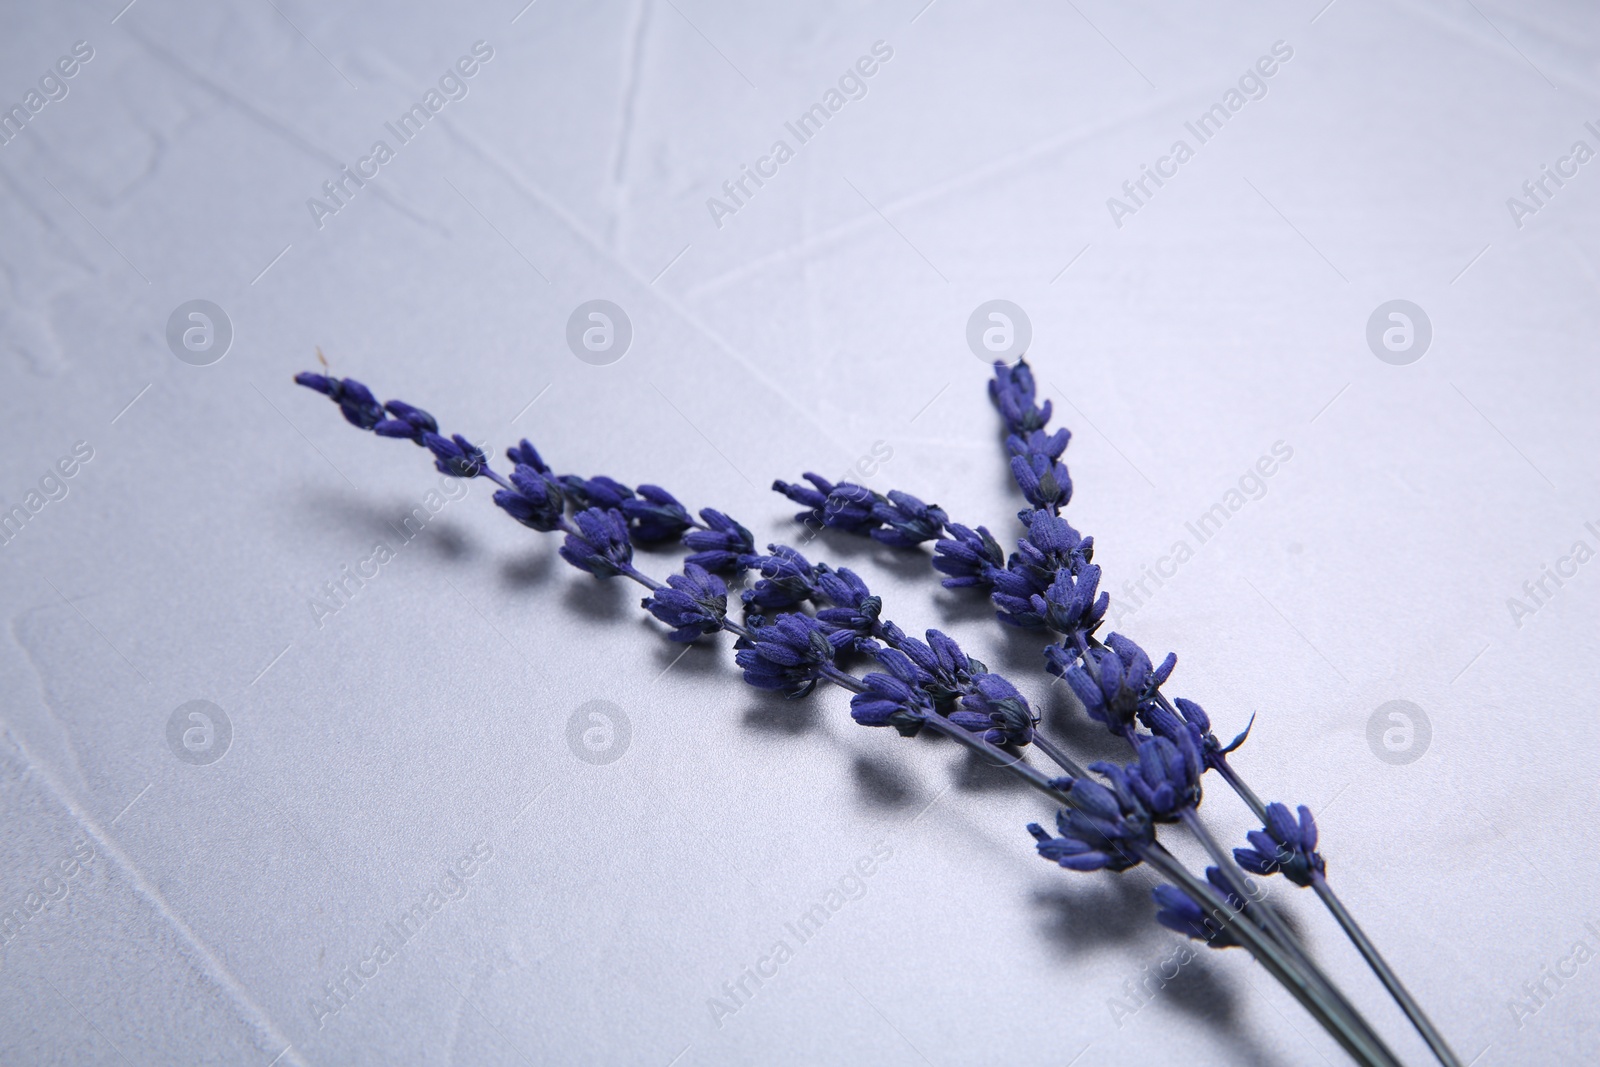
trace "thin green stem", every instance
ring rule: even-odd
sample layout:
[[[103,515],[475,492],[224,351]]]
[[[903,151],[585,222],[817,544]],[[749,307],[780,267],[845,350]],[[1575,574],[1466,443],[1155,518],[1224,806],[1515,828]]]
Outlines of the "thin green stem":
[[[1087,770],[1046,736],[1036,729],[1033,735],[1032,743],[1072,778],[1087,778]]]
[[[1362,954],[1371,968],[1405,1013],[1444,1067],[1461,1067],[1461,1063],[1429,1018],[1415,1001],[1329,885],[1320,871],[1312,874],[1312,887]]]
[[[852,675],[838,669],[830,664],[822,666],[818,671],[821,677],[854,693],[861,693],[866,691],[867,687],[861,680]]]
[[[1212,762],[1217,771],[1240,798],[1244,800],[1264,826],[1267,820],[1265,805],[1256,793],[1249,787],[1232,767],[1225,756],[1217,755]]]
[[[1441,1034],[1402,983],[1320,873],[1314,873],[1312,885],[1321,901],[1334,917],[1393,999],[1424,1039],[1444,1067],[1461,1067],[1460,1062]],[[1210,763],[1239,797],[1247,804],[1263,825],[1267,825],[1266,805],[1230,764],[1225,755],[1216,755]],[[1177,713],[1163,693],[1157,697],[1167,709]]]
[[[1257,927],[1254,919],[1219,899],[1208,884],[1185,869],[1157,842],[1141,850],[1141,858],[1224,919],[1224,928],[1233,931],[1252,953],[1307,1009],[1323,1027],[1365,1067],[1399,1067],[1398,1063],[1342,997],[1330,1004],[1324,1000],[1328,989],[1306,960],[1289,958],[1267,933]],[[1013,773],[1057,803],[1076,809],[1078,800],[1038,769],[936,714],[927,716],[924,723]],[[1074,777],[1084,777],[1084,768],[1046,738],[1038,737],[1035,741],[1046,755]],[[827,663],[819,671],[820,676],[850,691],[863,692],[867,687],[857,678]],[[654,592],[664,587],[628,563],[617,572]],[[505,490],[517,491],[506,478],[485,464],[480,473]],[[1076,636],[1079,649],[1098,684],[1098,670],[1080,634]],[[723,628],[741,637],[753,636],[749,629],[724,617]],[[564,515],[557,522],[558,529],[570,535],[580,534]],[[1458,1067],[1453,1061],[1447,1061],[1447,1067]],[[1126,739],[1134,741],[1130,730]]]
[[[1299,961],[1310,975],[1364,1027],[1373,1040],[1381,1044],[1381,1040],[1344,993],[1309,954],[1277,914],[1262,901],[1255,900],[1251,895],[1247,879],[1235,860],[1201,821],[1196,810],[1191,808],[1183,810],[1181,817],[1185,825],[1196,837],[1214,861],[1235,894],[1248,905],[1249,911],[1276,942]]]
[[[1257,926],[1254,920],[1217,897],[1211,886],[1188,871],[1157,842],[1142,850],[1140,857],[1222,920],[1224,927],[1234,932],[1247,949],[1363,1067],[1401,1067],[1400,1062],[1348,1003],[1333,995],[1315,975],[1308,973],[1300,960],[1288,954]],[[935,715],[925,718],[925,724],[986,757],[989,761],[1010,771],[1057,803],[1076,809],[1076,798],[1055,786],[1049,778],[1033,766],[1015,758],[976,735]]]
[[[1348,1006],[1326,1000],[1325,991],[1300,968],[1298,963],[1242,913],[1222,900],[1210,885],[1187,870],[1157,842],[1145,851],[1144,859],[1214,916],[1221,917],[1223,928],[1233,933],[1262,965],[1309,1011],[1355,1060],[1367,1067],[1402,1067],[1398,1059],[1356,1016],[1352,1019]]]

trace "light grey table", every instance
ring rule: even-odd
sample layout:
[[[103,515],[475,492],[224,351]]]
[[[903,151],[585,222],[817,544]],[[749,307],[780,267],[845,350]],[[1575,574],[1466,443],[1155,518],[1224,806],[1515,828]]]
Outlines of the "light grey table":
[[[966,321],[984,300],[1013,300],[1031,322],[1030,357],[1073,440],[1071,521],[1095,536],[1122,632],[1182,659],[1170,690],[1205,703],[1225,737],[1258,716],[1238,764],[1264,794],[1316,809],[1334,881],[1463,1056],[1481,1066],[1593,1062],[1600,1047],[1595,613],[1600,602],[1595,346],[1600,166],[1573,145],[1600,151],[1600,30],[1589,5],[1454,3],[732,5],[688,0],[411,5],[12,4],[0,33],[0,105],[12,109],[0,155],[1,504],[24,507],[0,550],[6,629],[0,648],[0,1059],[8,1063],[1058,1064],[1342,1062],[1337,1048],[1241,953],[1205,953],[1162,989],[1130,994],[1181,942],[1151,922],[1148,874],[1078,876],[1040,863],[1023,828],[1042,805],[944,746],[854,728],[838,691],[787,704],[741,685],[725,640],[679,655],[618,583],[598,586],[492,507],[482,483],[444,494],[420,451],[358,434],[290,377],[317,357],[498,450],[527,434],[560,469],[665,484],[692,505],[727,509],[768,540],[796,533],[768,482],[812,469],[914,492],[1013,538],[1015,509]],[[813,554],[860,569],[907,629],[942,626],[1014,679],[1083,753],[1114,754],[1046,684],[1034,648],[884,549],[826,536]],[[1270,890],[1412,1064],[1428,1059],[1324,913],[1279,883]],[[591,299],[618,304],[632,331],[622,359],[596,366],[568,350],[568,318]],[[1231,841],[1251,825],[1242,805],[1216,794],[1206,813]]]

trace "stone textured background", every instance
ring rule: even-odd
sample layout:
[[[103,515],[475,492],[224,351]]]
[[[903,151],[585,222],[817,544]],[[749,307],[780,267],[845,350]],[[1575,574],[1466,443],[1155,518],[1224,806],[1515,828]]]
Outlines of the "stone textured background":
[[[1181,653],[1172,691],[1204,702],[1226,737],[1258,715],[1238,765],[1265,795],[1316,808],[1335,884],[1460,1051],[1480,1066],[1592,1061],[1600,1048],[1600,962],[1572,963],[1575,942],[1600,952],[1596,633],[1600,564],[1586,562],[1538,605],[1522,590],[1600,526],[1595,342],[1600,163],[1587,163],[1519,226],[1506,202],[1600,123],[1600,24],[1591,5],[1490,2],[745,4],[682,0],[415,5],[121,2],[11,6],[0,34],[0,105],[16,105],[81,40],[94,56],[0,153],[0,504],[18,505],[80,441],[93,455],[0,551],[6,630],[0,645],[0,913],[17,915],[0,951],[0,1059],[8,1063],[1070,1064],[1342,1062],[1304,1013],[1240,953],[1205,953],[1131,1016],[1112,1001],[1179,944],[1151,921],[1147,874],[1077,876],[1040,863],[1022,827],[1047,811],[949,746],[853,728],[838,691],[787,704],[741,685],[724,641],[678,656],[628,590],[578,575],[471,486],[334,615],[316,619],[310,602],[437,486],[423,454],[351,431],[326,402],[289,381],[317,357],[499,450],[526,433],[558,468],[665,484],[690,504],[727,509],[767,539],[794,533],[767,483],[893,451],[867,484],[909,490],[1013,538],[1015,508],[965,321],[981,300],[1013,299],[1032,319],[1032,360],[1073,439],[1074,523],[1093,535],[1113,593],[1158,562],[1276,441],[1294,450],[1266,487],[1117,626],[1155,651]],[[924,564],[830,535],[813,553],[861,569],[908,630],[940,625],[1011,676],[1084,753],[1113,753],[1045,683],[1034,642],[1001,633],[980,604],[937,590]],[[320,228],[306,203],[480,40],[494,50],[468,87]],[[705,203],[880,40],[894,53],[854,99],[719,228]],[[1294,56],[1120,228],[1106,205],[1279,40]],[[1411,1063],[1427,1057],[1322,911],[1278,883],[1271,890]],[[335,1014],[314,1002],[462,857],[473,877]],[[625,308],[635,339],[619,363],[591,367],[566,349],[567,316],[596,297]],[[224,359],[194,367],[168,351],[167,317],[193,298],[220,304],[235,332]],[[1367,317],[1392,298],[1425,308],[1434,338],[1420,361],[1392,367],[1368,350]],[[225,756],[202,766],[168,746],[168,719],[189,700],[213,701],[232,725]],[[1367,724],[1387,701],[1410,700],[1432,723],[1425,753],[1405,764],[1378,759]],[[568,721],[593,699],[620,708],[631,730],[608,764],[576,759]],[[803,945],[786,929],[878,847],[872,877]],[[730,1017],[709,1004],[782,938],[793,955]],[[1205,810],[1231,840],[1249,827],[1239,803],[1215,794]]]

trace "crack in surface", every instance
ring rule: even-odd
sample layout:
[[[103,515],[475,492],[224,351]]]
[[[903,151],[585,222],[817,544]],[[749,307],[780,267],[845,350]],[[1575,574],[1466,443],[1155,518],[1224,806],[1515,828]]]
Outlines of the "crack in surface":
[[[256,1002],[242,982],[172,907],[161,892],[103,827],[41,761],[37,760],[19,734],[0,718],[0,735],[13,749],[25,767],[25,773],[32,774],[48,794],[67,811],[78,827],[94,840],[101,852],[119,868],[136,894],[144,899],[192,951],[188,963],[222,990],[243,1020],[257,1031],[257,1046],[265,1051],[292,1045],[262,1006]],[[289,1046],[279,1062],[307,1067],[305,1061]]]

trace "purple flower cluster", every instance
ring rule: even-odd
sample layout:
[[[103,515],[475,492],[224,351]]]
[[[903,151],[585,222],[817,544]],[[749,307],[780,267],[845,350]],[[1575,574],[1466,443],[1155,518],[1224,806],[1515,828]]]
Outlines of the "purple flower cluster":
[[[1266,807],[1265,830],[1250,831],[1247,836],[1253,848],[1235,848],[1234,856],[1242,868],[1262,876],[1280,872],[1296,885],[1306,888],[1325,873],[1326,867],[1322,856],[1316,850],[1318,834],[1312,812],[1303,805],[1298,807],[1298,822],[1285,804],[1273,803]]]
[[[775,481],[772,488],[808,509],[796,515],[797,520],[815,528],[824,527],[868,536],[893,547],[909,547],[940,537],[948,518],[943,509],[902,492],[891,491],[885,496],[858,484],[843,482],[835,484],[817,474],[808,472],[804,476],[811,486]]]
[[[909,494],[805,475],[806,484],[774,483],[774,489],[806,508],[796,518],[810,526],[863,536],[900,550],[934,541],[931,563],[948,589],[982,589],[1005,625],[1058,635],[1044,650],[1045,670],[1064,681],[1088,715],[1132,747],[1129,763],[1096,762],[1085,771],[1040,731],[1040,720],[1020,690],[933,628],[919,641],[883,616],[883,602],[854,571],[812,561],[793,547],[771,543],[761,555],[748,528],[710,507],[695,514],[659,485],[628,486],[610,477],[556,474],[526,439],[508,449],[509,477],[494,472],[485,453],[459,434],[444,436],[430,413],[400,400],[381,404],[361,382],[306,372],[295,381],[332,399],[349,423],[382,437],[409,440],[431,453],[437,470],[456,478],[487,477],[498,485],[493,502],[516,521],[537,531],[562,533],[561,558],[598,579],[625,577],[649,588],[641,606],[668,628],[668,639],[685,644],[725,630],[735,635],[734,657],[748,685],[800,698],[826,682],[852,691],[850,714],[855,723],[914,736],[931,727],[982,753],[1058,803],[1055,834],[1029,824],[1040,857],[1074,871],[1121,870],[1149,863],[1171,882],[1154,889],[1159,924],[1216,948],[1242,945],[1272,970],[1361,1063],[1394,1067],[1399,1063],[1270,911],[1244,897],[1244,873],[1278,874],[1333,901],[1311,811],[1260,803],[1226,762],[1250,728],[1224,747],[1200,704],[1162,693],[1177,664],[1171,653],[1159,663],[1120,633],[1096,638],[1109,604],[1092,543],[1060,515],[1073,490],[1062,456],[1071,434],[1048,430],[1053,405],[1039,402],[1032,370],[1022,362],[996,365],[988,393],[1002,420],[1012,477],[1031,507],[1018,514],[1025,531],[1008,557],[987,527],[954,524],[943,509]],[[1257,810],[1265,828],[1248,833],[1250,847],[1223,851],[1197,821],[1204,773],[1214,769]],[[1447,1067],[1457,1061],[1340,905],[1330,907]],[[1156,839],[1157,825],[1178,821],[1195,831],[1215,861],[1203,882],[1185,871]],[[681,571],[658,583],[634,567],[634,544],[682,545],[688,552]],[[1036,745],[1067,774],[1053,779],[1001,749]],[[756,575],[741,595],[743,623],[728,618],[728,577],[748,573]],[[864,657],[879,668],[857,678],[849,664]]]
[[[1047,399],[1041,408],[1036,402],[1036,386],[1030,367],[1022,359],[1013,368],[997,362],[994,379],[989,383],[990,397],[1007,428],[1006,444],[1013,476],[1026,499],[1036,508],[1057,512],[1071,500],[1072,484],[1067,469],[1060,459],[1070,439],[1070,432],[1063,428],[1050,435],[1043,430],[1051,418],[1052,404]]]

